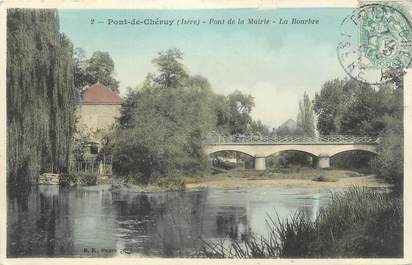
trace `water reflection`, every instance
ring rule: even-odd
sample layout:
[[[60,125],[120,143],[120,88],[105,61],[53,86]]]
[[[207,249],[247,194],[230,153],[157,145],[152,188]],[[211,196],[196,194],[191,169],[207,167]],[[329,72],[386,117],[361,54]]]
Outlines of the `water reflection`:
[[[241,240],[251,233],[266,236],[268,232],[265,221],[268,216],[277,214],[281,219],[289,217],[299,209],[303,210],[308,217],[314,218],[322,206],[327,204],[330,198],[330,191],[318,191],[253,189],[241,190],[207,190],[188,192],[149,193],[145,194],[126,192],[111,192],[105,186],[69,189],[54,186],[37,186],[25,195],[9,198],[8,205],[8,238],[7,253],[9,257],[107,257],[132,255],[137,256],[159,256],[168,257],[181,256],[188,257],[195,256],[201,242],[200,238],[210,240],[219,240],[226,238]]]

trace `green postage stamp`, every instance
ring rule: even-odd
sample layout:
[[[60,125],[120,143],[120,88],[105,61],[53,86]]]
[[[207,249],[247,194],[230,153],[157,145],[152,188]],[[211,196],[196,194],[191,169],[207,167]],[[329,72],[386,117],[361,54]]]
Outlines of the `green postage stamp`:
[[[390,71],[397,71],[410,66],[412,55],[412,30],[410,22],[410,15],[403,10],[401,6],[390,3],[377,3],[373,4],[366,4],[354,10],[341,24],[341,32],[342,40],[339,44],[338,49],[339,58],[345,71],[352,77],[360,81],[374,84],[386,82],[391,77],[385,74]]]

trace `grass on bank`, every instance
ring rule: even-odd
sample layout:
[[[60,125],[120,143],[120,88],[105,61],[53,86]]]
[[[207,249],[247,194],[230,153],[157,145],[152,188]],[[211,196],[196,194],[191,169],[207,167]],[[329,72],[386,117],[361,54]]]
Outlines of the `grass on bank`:
[[[232,241],[228,244],[205,242],[201,250],[203,256],[217,258],[394,258],[403,256],[403,215],[401,199],[390,194],[364,188],[358,188],[354,187],[344,192],[334,195],[329,206],[321,210],[315,221],[310,221],[304,216],[303,212],[299,212],[289,220],[276,220],[268,218],[267,223],[270,230],[269,236],[265,238],[258,238],[252,235],[241,241]]]
[[[244,178],[252,180],[291,179],[313,180],[316,181],[336,181],[341,178],[363,176],[363,174],[358,173],[354,171],[335,169],[323,170],[325,169],[317,169],[306,167],[300,167],[296,166],[294,167],[286,168],[282,168],[268,169],[264,171],[257,171],[253,169],[236,169],[230,170],[211,176],[211,178]]]
[[[133,191],[140,192],[173,191],[181,191],[190,188],[206,187],[210,183],[215,183],[216,186],[221,182],[223,187],[228,182],[241,183],[245,180],[247,181],[296,179],[294,180],[309,180],[317,182],[335,182],[343,178],[358,177],[363,175],[353,171],[329,169],[331,170],[325,170],[303,167],[292,167],[288,168],[268,169],[264,171],[257,171],[253,169],[241,169],[223,170],[219,173],[206,176],[190,176],[168,177],[161,177],[152,179],[146,184],[140,183],[138,178],[129,177],[129,178],[113,176],[111,181],[113,188],[120,188]]]
[[[139,192],[150,192],[173,191],[185,191],[187,183],[194,183],[196,178],[174,177],[164,177],[153,179],[147,184],[143,184],[136,180],[132,178],[126,179],[128,178],[119,177],[115,176],[111,178],[112,189],[119,189],[132,191]]]

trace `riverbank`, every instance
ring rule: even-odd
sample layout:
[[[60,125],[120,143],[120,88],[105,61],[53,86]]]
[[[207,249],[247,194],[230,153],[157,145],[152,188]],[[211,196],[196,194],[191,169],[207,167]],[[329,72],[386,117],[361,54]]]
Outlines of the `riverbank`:
[[[364,175],[354,171],[342,170],[324,170],[308,168],[304,168],[296,171],[282,172],[278,172],[247,170],[233,170],[201,178],[199,177],[185,177],[174,179],[172,185],[159,185],[156,183],[150,184],[146,186],[130,184],[113,184],[112,189],[116,190],[140,192],[158,192],[170,190],[189,190],[212,189],[237,189],[265,187],[276,188],[292,188],[309,189],[348,188],[354,186],[363,186],[376,188],[381,187],[388,187],[390,185],[372,175]],[[173,183],[179,183],[175,186]]]

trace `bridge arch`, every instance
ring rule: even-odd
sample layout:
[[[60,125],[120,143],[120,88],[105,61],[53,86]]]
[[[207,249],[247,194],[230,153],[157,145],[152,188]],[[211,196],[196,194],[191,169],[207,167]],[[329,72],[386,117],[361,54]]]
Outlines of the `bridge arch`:
[[[318,158],[317,154],[311,152],[295,149],[285,148],[285,149],[269,154],[266,158],[266,166],[289,166],[293,164],[298,165],[305,167],[310,167],[315,166]]]
[[[370,163],[374,159],[378,156],[377,152],[374,150],[367,150],[355,148],[354,149],[342,151],[334,154],[330,157],[330,166],[334,168],[341,169],[355,170],[356,171],[360,170],[364,173],[371,173],[372,169]]]
[[[232,149],[222,149],[224,150],[220,150],[211,152],[207,152],[207,155],[210,156],[216,154],[220,152],[235,152],[239,153],[252,157],[254,157],[254,155],[244,152]]]
[[[236,146],[234,145],[229,148],[224,146],[217,146],[209,147],[205,149],[206,154],[210,156],[211,155],[219,152],[228,151],[243,153],[244,154],[253,157],[255,156],[255,153],[252,152],[241,146]]]
[[[312,157],[316,157],[319,155],[307,150],[303,150],[295,148],[284,148],[286,149],[277,150],[274,152],[267,155],[267,156],[271,156],[284,152],[296,152],[303,153]]]
[[[375,146],[367,145],[363,146],[353,146],[344,148],[340,150],[335,150],[335,151],[330,153],[328,157],[332,157],[346,152],[353,151],[360,151],[370,153],[376,155],[378,155],[377,151]]]
[[[228,148],[223,150],[219,150],[212,152],[208,152],[209,159],[210,159],[213,167],[228,169],[232,169],[235,167],[240,167],[246,169],[250,169],[255,167],[256,157],[250,154],[240,151]],[[237,162],[234,164],[232,163]]]

